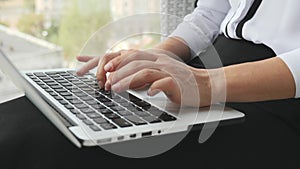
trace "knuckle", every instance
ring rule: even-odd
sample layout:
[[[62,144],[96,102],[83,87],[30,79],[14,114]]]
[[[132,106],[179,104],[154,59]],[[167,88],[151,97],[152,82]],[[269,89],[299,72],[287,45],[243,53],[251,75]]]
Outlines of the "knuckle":
[[[166,80],[166,84],[171,87],[175,86],[174,85],[174,82],[172,78],[170,77],[169,76]]]
[[[143,69],[141,72],[141,76],[146,79],[149,79],[153,77],[153,71],[150,69]]]
[[[102,62],[105,62],[109,60],[111,53],[108,53],[104,55],[101,59]]]

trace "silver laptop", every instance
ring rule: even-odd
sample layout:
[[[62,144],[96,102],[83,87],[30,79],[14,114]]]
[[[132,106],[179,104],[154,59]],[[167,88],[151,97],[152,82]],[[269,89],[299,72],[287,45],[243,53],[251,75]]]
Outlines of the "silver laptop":
[[[89,73],[81,77],[76,76],[75,70],[65,69],[41,70],[23,72],[19,72],[4,53],[0,49],[0,63],[1,69],[26,95],[53,124],[71,141],[78,147],[101,145],[137,139],[186,131],[193,125],[244,118],[244,114],[238,111],[228,108],[223,109],[221,105],[213,110],[209,108],[183,108],[173,104],[162,94],[152,97],[147,96],[146,91],[135,91],[131,90],[121,93],[116,93],[99,89],[94,74]]]

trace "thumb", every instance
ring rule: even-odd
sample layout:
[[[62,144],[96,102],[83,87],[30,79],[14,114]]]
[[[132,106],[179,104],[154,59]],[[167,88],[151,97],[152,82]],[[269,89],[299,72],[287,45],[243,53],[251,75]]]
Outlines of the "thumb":
[[[179,103],[180,101],[180,91],[179,91],[176,83],[173,79],[172,77],[167,77],[162,79],[161,79],[154,82],[150,87],[148,91],[148,95],[150,96],[154,96],[160,92],[161,91],[165,93],[168,98],[172,101],[176,103]]]

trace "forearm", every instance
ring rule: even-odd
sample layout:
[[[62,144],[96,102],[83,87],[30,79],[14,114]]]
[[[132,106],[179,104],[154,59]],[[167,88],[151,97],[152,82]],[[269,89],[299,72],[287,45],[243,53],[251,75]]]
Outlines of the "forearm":
[[[164,50],[162,51],[170,52],[185,61],[189,60],[191,56],[190,49],[184,41],[184,40],[178,37],[169,37],[169,38],[162,42],[153,48],[155,49]]]
[[[253,62],[236,65],[225,67],[224,70],[226,79],[227,97],[227,102],[248,102],[259,101],[272,100],[292,98],[295,96],[296,86],[292,75],[290,71],[284,62],[279,58],[273,58],[257,62]]]

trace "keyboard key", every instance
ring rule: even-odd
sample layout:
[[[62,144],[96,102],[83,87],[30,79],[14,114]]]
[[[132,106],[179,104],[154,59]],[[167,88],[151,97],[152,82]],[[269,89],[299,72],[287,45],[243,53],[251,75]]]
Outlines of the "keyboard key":
[[[38,79],[33,79],[34,82],[40,82],[40,80]]]
[[[75,109],[71,109],[70,111],[74,114],[80,114],[80,111]]]
[[[93,122],[96,122],[97,124],[106,123],[107,123],[107,120],[101,117],[97,118],[92,119],[95,121]]]
[[[54,86],[49,86],[53,89],[62,89],[62,87],[58,85]]]
[[[47,75],[41,72],[36,72],[38,73],[33,73],[34,75],[38,77],[43,77]]]
[[[59,102],[63,105],[67,105],[69,103],[64,100],[59,100]]]
[[[64,106],[67,107],[65,108],[72,110],[70,109],[74,109],[74,107],[72,105],[68,104]]]
[[[53,90],[48,88],[49,89],[45,89],[46,92],[53,92]]]
[[[40,85],[41,88],[45,89],[49,89],[48,86],[44,85]]]
[[[63,98],[59,96],[58,96],[53,97],[57,100],[63,100]]]
[[[98,104],[98,102],[94,100],[90,100],[85,102],[90,105]],[[99,102],[99,104],[100,104],[100,103]]]
[[[106,91],[108,90],[100,90],[100,94],[101,93],[105,95],[111,95],[111,91],[110,90]]]
[[[141,107],[146,110],[150,108],[151,106],[152,105],[144,101],[138,101],[134,103],[136,104],[136,105],[140,107]]]
[[[50,92],[48,93],[52,96],[59,96],[54,92]]]
[[[94,131],[101,131],[101,130],[98,126],[94,125],[90,125],[89,127]]]
[[[91,118],[94,119],[92,118],[97,118],[102,117],[100,114],[96,113],[87,113],[86,115]]]
[[[59,76],[57,77],[53,77],[54,80],[59,81],[59,80],[63,80],[65,79]]]
[[[126,107],[127,109],[133,112],[142,111],[143,111],[141,108],[133,106],[130,106]]]
[[[109,107],[113,107],[117,106],[115,103],[111,102],[105,102],[102,104],[104,104]]]
[[[164,121],[172,121],[176,120],[176,118],[166,113],[164,113],[158,117],[160,118],[160,119]]]
[[[41,82],[37,82],[38,85],[43,85],[45,83]]]
[[[93,124],[90,120],[86,119],[82,121],[87,125],[93,125]]]
[[[151,116],[150,115],[150,114],[144,111],[137,111],[133,112],[133,113],[141,117]]]
[[[132,104],[124,99],[123,98],[124,102],[120,102],[120,100],[118,103],[125,107],[129,107],[133,105]]]
[[[71,104],[82,104],[83,102],[75,98],[74,99],[68,100]]]
[[[50,80],[50,78],[45,76],[43,77],[39,77],[39,79],[44,80]]]
[[[51,75],[55,75],[59,73],[55,72],[47,72],[44,74]]]
[[[107,109],[102,109],[101,108],[100,113],[105,114],[109,114],[113,113],[111,110]]]
[[[73,87],[71,91],[73,92],[71,93],[84,93],[76,87],[74,88]]]
[[[84,115],[80,114],[76,114],[76,117],[81,120],[86,120],[87,119]]]
[[[72,96],[72,94],[68,92],[61,92],[60,95],[64,97],[65,96]]]
[[[64,76],[64,78],[70,80],[68,79],[73,79],[75,77],[68,75],[70,76]]]
[[[132,115],[133,116],[125,116],[125,118],[131,122],[136,125],[142,125],[147,124],[145,121],[136,116]]]
[[[83,84],[77,84],[77,87],[82,88],[88,87],[86,85],[82,83]]]
[[[64,98],[69,101],[72,100],[79,100],[74,96],[65,96]]]
[[[77,96],[80,97],[84,97],[89,96],[81,91],[80,93],[73,93]]]
[[[119,106],[115,106],[115,107],[110,108],[115,111],[125,111],[125,108]]]
[[[86,92],[94,92],[94,90],[90,88],[85,87],[83,88],[80,89]]]
[[[100,124],[101,127],[106,130],[113,129],[117,128],[117,127],[110,123],[104,123]]]
[[[49,86],[57,86],[59,84],[55,82],[50,82],[46,84]]]
[[[64,79],[61,80],[57,80],[58,83],[63,84],[61,83],[65,83],[69,82]]]
[[[67,90],[63,89],[55,89],[56,92],[61,93],[67,92]]]
[[[80,97],[82,100],[87,101],[93,100],[93,98],[89,96],[84,96],[86,97]]]
[[[134,103],[138,101],[143,101],[141,99],[129,93],[128,96],[129,96],[129,100]]]
[[[52,78],[56,78],[61,77],[57,74],[48,75]]]
[[[76,106],[79,110],[80,109],[88,108],[88,106],[84,104],[75,104],[75,108]]]
[[[82,108],[80,109],[83,113],[87,113],[85,114],[89,113],[93,113],[95,111],[93,109],[89,108]]]
[[[52,83],[54,83],[54,81],[50,79],[46,79],[48,80],[43,80],[43,82],[47,84]]]
[[[118,115],[114,113],[109,113],[111,114],[105,114],[106,117],[110,119],[114,119],[119,118],[121,117],[119,116]]]
[[[158,123],[162,121],[156,117],[152,116],[146,116],[148,117],[143,117],[144,120],[150,123]]]
[[[105,109],[107,108],[99,103],[95,104],[90,105],[95,109],[97,110],[101,109]]]
[[[123,111],[116,111],[119,115],[123,116],[127,116],[134,115],[129,111],[125,110]]]
[[[64,86],[65,88],[73,92],[73,91],[75,88],[76,87],[72,85],[70,86]]]
[[[65,83],[61,83],[62,86],[74,86],[70,83],[66,82]]]
[[[151,108],[147,110],[149,113],[153,115],[158,117],[159,116],[163,114],[164,113],[166,113],[164,111],[160,110],[157,108],[152,106]]]
[[[111,100],[110,99],[101,97],[102,98],[97,98],[98,101],[99,99],[99,101],[104,103],[107,102],[111,102]]]
[[[112,119],[112,121],[116,124],[121,127],[128,127],[133,125],[131,124],[125,120],[121,118],[115,118],[117,119]]]

